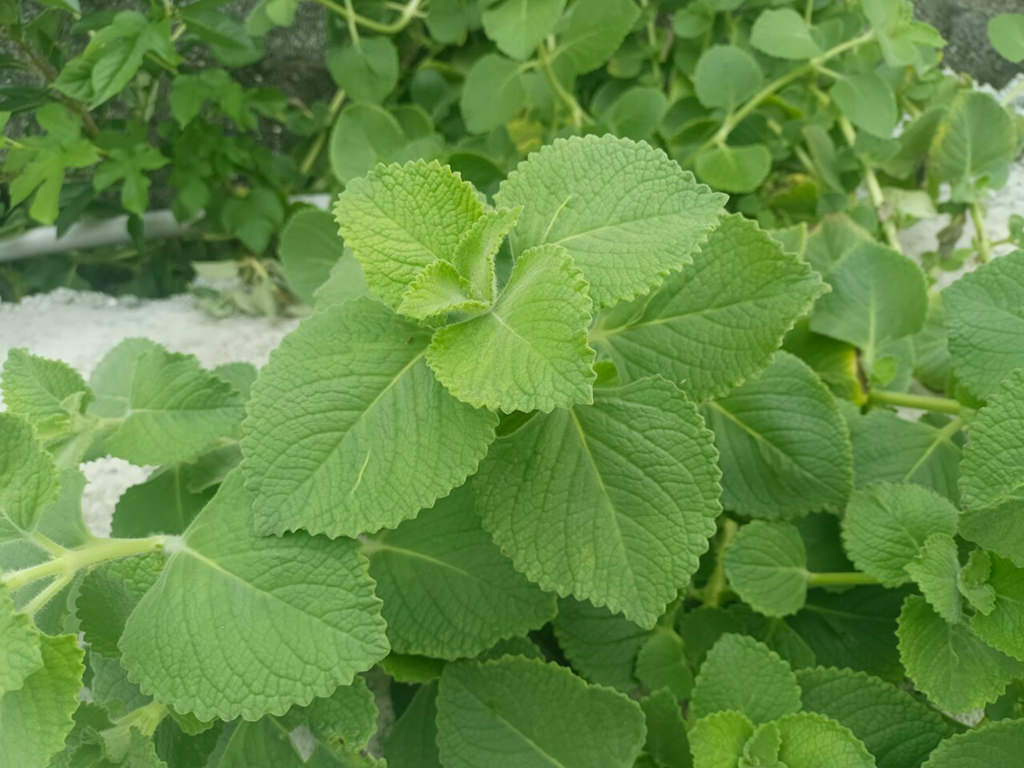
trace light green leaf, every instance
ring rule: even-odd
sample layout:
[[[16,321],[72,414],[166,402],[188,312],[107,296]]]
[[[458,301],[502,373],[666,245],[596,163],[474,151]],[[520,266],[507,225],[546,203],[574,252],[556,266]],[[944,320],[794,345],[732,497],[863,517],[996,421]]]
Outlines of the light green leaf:
[[[496,291],[495,258],[506,237],[518,221],[523,208],[519,208],[487,211],[469,228],[460,241],[451,262],[458,272],[469,284],[473,297],[489,304],[494,300]]]
[[[449,664],[442,675],[437,701],[438,747],[445,768],[469,768],[500,764],[509,768],[546,768],[553,765],[568,768],[631,768],[643,745],[645,728],[641,708],[625,696],[605,688],[588,685],[563,667],[520,657],[509,657],[484,663],[472,661]]]
[[[448,261],[436,261],[428,266],[417,275],[403,296],[397,310],[401,315],[420,320],[430,320],[451,312],[479,312],[487,309],[487,304],[472,297],[473,292],[469,284]]]
[[[875,482],[914,483],[928,488],[953,501],[960,499],[957,485],[961,451],[954,439],[963,425],[953,421],[940,429],[923,422],[906,420],[890,410],[875,409],[864,415],[855,415],[848,421],[853,449],[856,487],[861,487]]]
[[[885,585],[893,587],[908,581],[905,566],[913,560],[929,535],[934,533],[952,536],[956,531],[958,512],[946,498],[920,486],[908,484],[876,483],[857,490],[850,498],[843,521],[843,540],[846,551],[857,568],[880,580]]]
[[[377,731],[378,710],[373,693],[362,676],[356,676],[351,685],[338,687],[329,697],[315,699],[308,707],[291,709],[281,721],[291,729],[303,724],[310,730],[316,740],[330,751],[340,756],[364,750]],[[342,759],[341,765],[347,765]]]
[[[667,688],[662,688],[639,701],[644,712],[647,734],[644,750],[659,768],[692,768],[687,731],[677,699]]]
[[[366,283],[362,267],[349,250],[345,250],[343,256],[336,262],[327,279],[313,294],[314,309],[321,310],[331,306],[339,305],[356,298],[369,295],[369,289]]]
[[[668,277],[658,292],[600,315],[590,337],[598,352],[614,361],[620,372],[633,379],[648,375],[666,375],[698,401],[724,393],[769,364],[772,355],[795,320],[806,312],[825,288],[819,276],[797,257],[783,252],[779,245],[753,222],[735,214],[724,217],[695,255],[693,265]]]
[[[650,140],[661,123],[669,106],[666,96],[659,88],[636,86],[624,91],[603,114],[603,118],[607,121],[611,132],[619,136],[623,136],[639,140]]]
[[[829,717],[845,726],[862,741],[877,761],[878,768],[917,768],[947,733],[947,727],[937,712],[909,693],[879,679],[853,670],[818,667],[813,669],[797,670],[796,675],[802,691],[803,708]]]
[[[165,166],[169,161],[158,149],[143,141],[130,147],[114,147],[107,152],[107,158],[96,170],[93,176],[93,186],[96,191],[102,191],[122,181],[121,203],[124,210],[141,216],[148,209],[150,180],[145,172],[157,170]]]
[[[592,683],[609,686],[628,693],[637,687],[634,672],[635,661],[640,649],[651,636],[651,632],[626,619],[620,614],[614,614],[604,608],[570,598],[559,600],[558,615],[553,623],[554,632],[562,650],[576,672]]]
[[[908,675],[915,685],[937,705],[950,713],[964,713],[996,700],[1011,680],[1024,675],[1024,665],[985,644],[963,624],[949,624],[921,597],[912,595],[906,598],[897,629],[900,657]]]
[[[697,97],[704,106],[710,108],[719,107],[731,112],[756,93],[763,83],[763,75],[759,65],[752,55],[741,48],[731,45],[715,45],[706,50],[698,61],[694,76],[694,84]]]
[[[260,763],[277,768],[302,768],[305,763],[289,737],[289,733],[278,719],[273,717],[266,717],[254,722],[239,721],[226,727],[222,732],[219,740],[205,768],[239,768]]]
[[[738,760],[742,754],[743,747],[754,734],[754,726],[743,712],[733,710],[714,712],[698,720],[688,733],[694,768],[736,768]]]
[[[577,0],[572,6],[559,33],[557,54],[567,56],[576,72],[582,74],[602,66],[619,47],[639,17],[641,11],[632,0]]]
[[[593,404],[534,417],[516,432],[495,442],[474,483],[485,526],[519,571],[546,589],[602,605],[650,628],[695,570],[720,509],[718,475],[711,438],[694,406],[670,383],[660,379],[645,379],[620,388],[597,388]]]
[[[538,46],[551,31],[561,16],[566,4],[565,0],[505,0],[489,7],[483,11],[481,18],[485,32],[502,52],[513,58],[523,60],[530,58]]]
[[[437,752],[437,683],[429,683],[419,687],[408,706],[384,738],[382,746],[382,754],[387,759],[389,768],[442,768]]]
[[[989,396],[1011,372],[1024,366],[1024,299],[1024,251],[1018,251],[998,259],[964,275],[942,292],[949,338],[948,343],[954,369],[960,380],[978,397]]]
[[[92,393],[79,373],[63,362],[35,356],[24,349],[11,349],[3,366],[2,385],[4,402],[9,412],[23,418],[34,426],[42,438],[67,432],[74,426],[75,416],[92,400]]]
[[[700,151],[695,160],[696,173],[700,179],[716,189],[734,193],[745,193],[755,191],[767,177],[771,167],[771,153],[765,144],[750,144],[741,146],[716,146]]]
[[[1024,568],[1019,568],[1009,561],[994,555],[991,558],[991,572],[988,581],[995,593],[995,601],[987,615],[979,610],[971,619],[971,626],[975,633],[989,645],[1019,660],[1024,662]]]
[[[1001,13],[990,18],[987,25],[988,37],[994,49],[1004,58],[1014,63],[1019,63],[1024,60],[1024,14],[1016,13]]]
[[[794,674],[786,662],[766,646],[751,637],[737,634],[724,634],[708,653],[697,676],[690,704],[691,715],[698,719],[715,712],[730,710],[741,712],[755,724],[769,722],[801,709],[800,689]]]
[[[254,386],[244,435],[242,472],[255,495],[254,522],[260,533],[280,533],[301,528],[317,533],[352,536],[398,525],[464,482],[475,470],[493,438],[497,417],[458,402],[436,381],[423,360],[430,333],[396,316],[380,303],[364,297],[314,314],[280,344]],[[412,434],[403,425],[414,425]]]
[[[436,162],[417,161],[403,165],[377,166],[368,176],[350,182],[334,206],[334,214],[345,241],[361,264],[368,284],[373,291],[392,307],[397,306],[406,290],[422,269],[437,260],[451,258],[464,233],[482,213],[482,207],[474,189],[448,168]]]
[[[873,360],[882,342],[916,333],[923,327],[928,307],[927,289],[923,272],[913,261],[899,253],[880,245],[858,247],[841,260],[826,277],[833,290],[818,300],[811,317],[811,330],[859,346],[868,360]]]
[[[43,661],[40,649],[40,635],[32,624],[30,617],[24,613],[15,611],[14,604],[6,589],[0,584],[0,696],[7,692],[21,688],[26,678],[42,666]]]
[[[332,171],[340,182],[345,183],[372,171],[378,163],[392,161],[406,149],[409,142],[400,123],[391,113],[376,105],[364,103],[358,103],[346,107],[339,115],[331,131],[328,151]],[[425,152],[420,156],[434,156]]]
[[[485,54],[476,61],[466,74],[460,101],[461,111],[467,127],[472,133],[486,133],[509,122],[519,114],[527,104],[527,93],[523,81],[521,64],[497,54]]]
[[[837,81],[830,92],[830,96],[840,111],[851,123],[872,135],[884,139],[891,139],[899,117],[895,95],[889,83],[874,71],[865,73],[850,74]]]
[[[981,549],[975,549],[968,555],[968,561],[960,570],[958,577],[958,586],[961,594],[967,599],[969,604],[979,613],[987,616],[995,609],[997,602],[997,594],[995,588],[988,582],[992,573],[992,558],[997,557]]]
[[[970,428],[970,439],[964,452],[960,480],[963,508],[960,523],[961,536],[1013,561],[1017,566],[1024,566],[1024,516],[1022,506],[1024,491],[1021,469],[1024,464],[1024,370],[1011,373],[992,393],[986,406],[979,411]]]
[[[853,486],[852,452],[846,427],[833,396],[809,368],[797,358],[779,351],[767,369],[726,396],[708,404],[704,411],[708,424],[714,430],[723,474],[723,506],[747,515],[774,518],[798,517],[809,512],[842,508]]]
[[[388,626],[388,636],[395,652],[451,659],[476,656],[501,639],[522,635],[547,623],[556,613],[554,596],[545,593],[512,569],[512,563],[502,555],[481,526],[471,492],[462,488],[413,519],[363,545],[370,558],[370,574],[377,583],[377,593],[384,602],[383,614]]]
[[[1020,756],[1024,750],[1024,720],[1016,719],[991,722],[956,735],[942,742],[930,756],[923,768],[973,768],[978,765],[987,768],[1016,768],[1020,761]]]
[[[58,474],[52,458],[36,442],[32,428],[23,420],[11,414],[0,412],[0,543],[20,538],[34,530],[44,508],[56,500],[60,486]]]
[[[3,758],[8,764],[20,768],[46,768],[51,757],[62,749],[66,738],[73,728],[72,715],[78,707],[84,669],[82,662],[83,654],[74,635],[61,635],[54,637],[39,635],[42,666],[26,677],[19,689],[7,691],[0,699],[0,742],[3,746]]]
[[[371,37],[361,36],[357,42],[350,41],[340,47],[328,49],[326,58],[327,68],[335,82],[353,101],[378,103],[384,100],[396,86],[399,74],[399,63],[398,52],[392,40],[388,36]]]
[[[279,236],[278,253],[289,287],[305,304],[313,305],[316,289],[327,281],[333,268],[344,256],[345,250],[335,222],[327,212],[311,209],[302,209],[290,218]]]
[[[677,701],[687,699],[691,692],[694,682],[684,651],[683,642],[679,635],[672,629],[658,626],[637,653],[635,675],[637,680],[650,691],[668,690]]]
[[[103,445],[111,454],[140,465],[153,464],[167,464],[191,460],[223,438],[232,436],[236,431],[244,414],[242,397],[232,386],[202,368],[195,356],[170,353],[157,346],[140,354],[134,361],[120,415],[123,419]]]
[[[783,717],[776,723],[781,739],[781,745],[778,756],[781,765],[791,768],[816,768],[825,764],[831,768],[875,768],[876,761],[868,752],[865,746],[848,728],[825,716],[809,712],[800,712]]]
[[[519,165],[502,184],[495,201],[499,207],[523,206],[524,210],[509,239],[515,256],[544,243],[566,247],[590,287],[590,294],[598,309],[643,294],[658,284],[664,276],[689,264],[700,242],[717,223],[726,197],[711,192],[661,152],[648,145],[605,135],[556,140]]]
[[[230,475],[175,548],[157,584],[147,592],[130,616],[119,644],[124,666],[143,691],[181,711],[194,713],[201,720],[242,717],[251,721],[268,714],[282,715],[293,704],[307,705],[315,696],[327,696],[386,655],[388,647],[383,620],[365,559],[353,540],[331,541],[300,533],[268,538],[259,537],[251,530],[250,498],[237,472]]]
[[[963,614],[958,583],[960,568],[956,543],[950,534],[937,533],[928,536],[915,558],[905,565],[905,570],[918,585],[923,595],[937,613],[950,623],[957,623],[963,618]]]
[[[785,59],[802,60],[813,58],[820,55],[822,51],[811,35],[811,30],[801,15],[791,8],[766,9],[758,16],[751,30],[750,45],[771,56]]]
[[[756,610],[768,616],[783,616],[797,612],[805,604],[807,585],[807,561],[804,543],[797,528],[789,523],[772,523],[756,520],[742,527],[726,551],[724,558],[725,571],[730,584],[742,600]]]
[[[157,553],[141,557],[133,557],[106,563],[90,571],[81,581],[75,604],[80,629],[92,653],[118,659],[120,653],[117,644],[123,632],[129,616],[145,593],[155,584],[165,564],[165,558]]]
[[[548,245],[526,250],[517,260],[503,292],[489,312],[442,329],[435,334],[425,356],[437,379],[458,399],[473,406],[505,411],[550,410],[592,401],[594,351],[586,344],[592,306],[583,277],[563,247]]]
[[[953,200],[972,201],[978,196],[971,186],[986,176],[994,187],[1001,187],[1016,152],[1016,136],[1013,120],[1005,108],[992,95],[966,88],[955,97],[935,131],[928,152],[927,169],[929,180],[937,183],[948,182],[952,187]]]

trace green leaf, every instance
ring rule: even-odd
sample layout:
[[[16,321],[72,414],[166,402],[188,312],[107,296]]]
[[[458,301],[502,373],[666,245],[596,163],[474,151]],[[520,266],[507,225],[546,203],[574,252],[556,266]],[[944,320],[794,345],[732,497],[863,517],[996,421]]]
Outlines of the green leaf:
[[[730,584],[742,600],[756,610],[768,616],[784,616],[797,612],[805,604],[807,587],[807,561],[804,543],[797,528],[789,523],[772,523],[756,520],[742,527],[726,551],[724,558],[725,571]]]
[[[603,65],[619,47],[640,16],[640,10],[632,0],[577,0],[572,6],[560,29],[558,53],[567,57],[578,74],[586,73]]]
[[[495,42],[499,50],[515,59],[524,60],[532,56],[537,47],[552,30],[560,18],[565,7],[565,0],[504,0],[483,10],[481,18],[485,32],[489,38]]]
[[[754,192],[767,177],[771,167],[771,153],[765,144],[752,144],[742,146],[731,146],[721,145],[702,150],[697,154],[695,161],[696,172],[699,178],[714,188],[734,193]]]
[[[755,724],[772,721],[801,709],[800,689],[794,674],[785,661],[764,645],[748,636],[736,634],[725,634],[715,644],[709,652],[697,675],[690,703],[691,716],[699,719],[716,712],[734,710],[743,713]]]
[[[189,31],[209,46],[211,52],[217,60],[228,66],[243,66],[253,63],[263,56],[264,50],[261,39],[251,37],[247,34],[244,25],[226,13],[195,3],[179,9],[180,17],[185,23]]]
[[[430,131],[415,135],[408,134],[395,115],[374,104],[355,103],[342,110],[331,131],[328,148],[331,168],[336,178],[344,184],[373,171],[377,163],[396,162],[433,158],[440,155],[443,149],[440,137]]]
[[[738,710],[714,712],[696,721],[689,733],[689,738],[694,768],[736,768],[744,746],[754,734],[754,726],[746,715]]]
[[[878,579],[882,584],[893,587],[908,581],[905,566],[913,560],[929,535],[935,533],[950,536],[956,533],[958,512],[946,498],[920,486],[908,484],[877,483],[856,490],[850,498],[843,521],[843,540],[846,551],[857,568]]]
[[[522,76],[522,65],[518,62],[497,54],[486,54],[478,59],[467,72],[459,105],[468,130],[474,133],[486,133],[509,122],[519,114],[527,104],[527,95]]]
[[[473,473],[493,438],[497,417],[456,401],[434,378],[423,359],[430,333],[396,316],[379,303],[365,297],[329,308],[306,319],[298,330],[286,337],[254,385],[244,439],[242,471],[255,497],[253,513],[257,530],[265,534],[304,528],[310,532],[352,536],[398,525],[464,482]],[[412,434],[402,426],[416,424]]]
[[[963,713],[997,700],[1010,681],[1024,674],[1023,664],[986,645],[963,624],[949,624],[920,596],[909,596],[905,600],[897,631],[901,659],[908,675],[915,685],[940,707],[952,713]]]
[[[684,653],[683,641],[673,629],[658,627],[637,653],[635,677],[648,691],[668,690],[677,701],[687,699],[691,692],[694,681]]]
[[[277,719],[272,717],[266,717],[255,722],[240,721],[225,728],[205,768],[234,768],[238,766],[251,765],[257,761],[280,768],[301,768],[305,763],[289,737],[289,733]]]
[[[975,766],[984,766],[988,768],[1015,768],[1024,749],[1024,720],[1017,719],[991,722],[953,736],[940,744],[930,756],[923,768],[971,768]]]
[[[397,84],[399,73],[398,51],[389,36],[373,37],[361,36],[358,41],[349,41],[343,46],[329,49],[327,53],[327,68],[335,82],[353,101],[360,102],[380,103],[390,94]]]
[[[988,36],[993,48],[1004,58],[1014,63],[1019,63],[1024,60],[1024,14],[1016,13],[1002,13],[991,17],[988,21],[987,28]]]
[[[939,429],[920,421],[909,421],[890,411],[876,408],[863,416],[855,415],[848,421],[853,449],[856,486],[861,487],[876,482],[913,483],[926,487],[953,501],[959,501],[959,492],[957,487],[961,450],[955,439],[962,425],[954,421]]]
[[[7,692],[21,688],[26,678],[41,667],[43,662],[40,647],[40,636],[27,614],[15,611],[14,604],[6,588],[0,585],[0,697]]]
[[[796,674],[802,691],[803,708],[829,717],[850,729],[876,759],[878,768],[917,768],[947,733],[947,727],[937,712],[906,692],[877,678],[853,670],[818,667],[814,669],[798,670]]]
[[[743,49],[732,45],[714,45],[706,50],[698,60],[694,76],[694,86],[697,97],[704,106],[711,108],[719,107],[731,112],[756,93],[763,83],[763,75],[759,65],[752,55]]]
[[[576,672],[593,683],[612,687],[627,693],[638,687],[634,672],[635,660],[641,648],[651,636],[651,632],[626,619],[620,614],[614,614],[604,608],[594,606],[590,603],[563,598],[559,603],[558,615],[553,623],[554,633],[564,654]]]
[[[987,178],[993,187],[1001,186],[1016,152],[1016,136],[1013,120],[1005,108],[988,93],[966,89],[955,97],[934,133],[928,153],[927,168],[929,180],[937,184],[947,181],[952,187],[953,200],[968,201],[976,199],[977,194],[971,187],[980,180]]]
[[[74,635],[61,635],[54,637],[39,635],[39,642],[43,665],[25,677],[20,689],[7,691],[0,699],[0,741],[5,761],[20,768],[46,768],[51,757],[62,749],[66,738],[73,728],[72,715],[78,706],[84,668],[82,662],[83,654]]]
[[[954,369],[959,379],[978,397],[986,397],[994,392],[1001,381],[1017,368],[1024,367],[1024,345],[1020,341],[1024,332],[1024,251],[1018,251],[998,259],[962,276],[942,293],[949,338],[948,343]]]
[[[403,296],[397,310],[401,314],[411,318],[426,321],[454,312],[479,312],[488,309],[488,304],[471,297],[473,292],[469,284],[449,262],[438,261],[431,264],[419,273]]]
[[[591,305],[585,282],[564,247],[549,245],[526,250],[516,261],[504,290],[489,312],[442,329],[435,334],[425,356],[437,379],[458,399],[473,406],[508,412],[554,409],[592,401],[594,351],[587,345],[586,333],[591,319]]]
[[[483,212],[475,190],[447,167],[435,162],[418,161],[402,165],[377,166],[368,176],[350,182],[333,208],[342,236],[361,264],[368,286],[391,307],[397,306],[409,285],[424,268],[438,259],[446,260],[452,257],[463,234]]]
[[[515,256],[542,244],[560,245],[567,249],[590,286],[590,295],[598,309],[635,297],[659,284],[664,276],[691,263],[694,251],[717,222],[726,198],[699,184],[663,153],[646,144],[604,135],[557,140],[522,162],[502,184],[494,202],[500,207],[523,206],[523,211],[509,239]]]
[[[1009,561],[994,555],[991,558],[991,573],[987,581],[994,590],[995,602],[987,614],[980,611],[976,612],[971,620],[971,627],[977,635],[989,645],[1019,660],[1024,662],[1024,569],[1018,567]]]
[[[882,342],[903,337],[920,331],[924,324],[928,305],[927,288],[923,272],[913,261],[899,253],[881,245],[859,246],[842,259],[825,278],[833,290],[819,299],[811,316],[811,330],[859,346],[869,360],[873,360]]]
[[[305,725],[311,732],[315,739],[333,753],[339,756],[356,751],[364,750],[377,731],[378,710],[373,693],[362,676],[357,676],[351,685],[338,687],[329,697],[315,699],[308,707],[291,709],[283,719],[286,726],[294,727]]]
[[[83,636],[93,653],[117,659],[120,655],[117,643],[123,632],[129,616],[145,593],[155,584],[165,564],[164,556],[153,554],[142,557],[129,558],[103,564],[87,573],[80,583],[76,600],[76,613]]]
[[[57,470],[50,455],[44,452],[35,439],[32,428],[25,422],[12,414],[0,413],[0,543],[20,538],[34,530],[44,508],[57,499],[60,484]]]
[[[383,620],[365,559],[353,540],[331,541],[300,533],[268,538],[259,537],[250,529],[250,498],[237,471],[228,477],[206,509],[194,521],[172,553],[158,583],[146,593],[129,618],[120,643],[123,665],[142,690],[183,712],[191,712],[202,720],[242,717],[252,721],[266,714],[283,714],[292,704],[307,704],[316,696],[327,696],[386,655],[388,647]]]
[[[1024,418],[1024,370],[1011,373],[991,395],[986,406],[979,411],[970,428],[970,436],[961,467],[960,485],[964,510],[960,522],[960,533],[965,538],[1009,559],[1019,566],[1024,566],[1024,518],[1021,508],[1024,488],[1020,468],[1024,459],[1024,438],[1020,426]]]
[[[771,56],[784,59],[801,60],[809,59],[821,55],[822,51],[811,35],[811,30],[801,15],[791,8],[767,9],[761,12],[751,29],[750,45]]]
[[[956,542],[950,535],[938,533],[928,536],[915,558],[905,566],[905,570],[917,584],[925,598],[936,612],[950,623],[960,622],[963,617],[958,581],[960,569]]]
[[[78,427],[77,417],[93,397],[91,391],[79,373],[65,363],[32,355],[25,349],[16,348],[9,351],[3,366],[2,385],[4,402],[9,412],[24,419],[33,425],[40,438],[44,440],[65,434]]]
[[[515,208],[487,211],[469,228],[460,241],[451,262],[457,271],[468,283],[473,297],[489,304],[493,301],[497,290],[496,283],[495,258],[505,239],[517,222],[523,209]]]
[[[384,602],[383,614],[388,626],[388,636],[395,652],[451,659],[476,656],[501,639],[522,635],[545,624],[556,614],[554,597],[541,591],[513,569],[511,562],[504,557],[481,526],[471,492],[463,489],[438,502],[436,506],[363,546],[370,557],[370,574],[377,583],[377,593]]]
[[[223,438],[234,435],[244,414],[242,397],[231,385],[202,368],[195,356],[170,353],[159,347],[149,349],[136,357],[126,382],[128,388],[119,415],[123,420],[103,445],[111,454],[140,465],[174,463],[193,459]]]
[[[772,518],[798,517],[809,512],[842,508],[853,487],[852,451],[846,427],[833,396],[809,368],[797,358],[780,351],[766,370],[723,397],[709,403],[704,411],[708,424],[715,432],[723,478],[723,506],[747,515]]]
[[[692,768],[687,733],[679,703],[671,692],[665,687],[640,700],[645,717],[647,736],[644,748],[645,753],[652,757],[658,768]]]
[[[669,106],[667,98],[658,88],[637,86],[624,91],[603,114],[603,119],[607,121],[613,134],[639,140],[651,140],[665,115]]]
[[[344,245],[338,233],[336,224],[329,213],[313,209],[303,209],[290,218],[280,234],[277,252],[290,289],[306,304],[313,305],[315,291],[327,281],[335,265],[345,257]]]
[[[672,384],[660,379],[645,379],[623,387],[595,389],[594,404],[534,417],[516,432],[495,442],[474,483],[485,526],[519,571],[546,589],[606,606],[645,627],[651,627],[696,569],[720,510],[717,466],[710,436],[694,406]]]
[[[419,687],[408,706],[384,738],[381,750],[383,756],[387,759],[389,768],[442,768],[438,754],[437,741],[437,683],[429,683]]]
[[[884,139],[891,139],[899,117],[895,95],[889,83],[875,72],[862,73],[846,75],[835,83],[830,92],[830,96],[843,115],[859,128],[874,136]]]
[[[662,374],[676,382],[697,401],[723,394],[767,365],[793,322],[808,310],[816,297],[826,289],[817,274],[795,256],[783,252],[779,245],[753,222],[734,214],[724,217],[695,255],[693,265],[667,278],[663,286],[653,294],[600,315],[590,337],[598,352],[614,361],[620,372],[631,378]]]
[[[470,661],[447,665],[441,679],[437,701],[438,747],[445,768],[468,768],[499,763],[510,768],[528,768],[559,765],[568,768],[631,768],[643,745],[645,728],[641,707],[620,693],[587,684],[563,667],[519,657],[509,657],[484,663]]]
[[[123,182],[121,200],[123,208],[129,212],[141,215],[148,209],[150,180],[145,171],[157,170],[165,166],[169,161],[158,149],[146,143],[139,143],[129,148],[115,147],[108,151],[106,160],[97,168],[93,177],[93,186],[96,191],[103,191],[119,181]]]
[[[868,752],[864,744],[846,727],[827,717],[812,712],[800,712],[783,717],[776,723],[782,743],[778,753],[779,765],[791,768],[815,768],[826,764],[832,768],[875,768],[876,761]]]

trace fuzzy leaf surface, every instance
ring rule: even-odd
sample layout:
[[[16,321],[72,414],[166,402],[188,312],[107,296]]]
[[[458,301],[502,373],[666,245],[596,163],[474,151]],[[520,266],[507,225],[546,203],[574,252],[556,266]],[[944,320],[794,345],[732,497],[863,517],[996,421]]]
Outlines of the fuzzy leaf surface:
[[[995,604],[987,614],[980,611],[975,613],[971,620],[971,626],[975,633],[989,645],[1019,660],[1024,662],[1024,569],[1003,558],[992,555],[991,560],[991,571],[988,581],[995,593]]]
[[[766,616],[783,616],[797,612],[805,604],[807,585],[807,560],[805,546],[798,529],[790,524],[755,520],[742,527],[726,551],[724,559],[725,571],[730,584],[745,603]]]
[[[57,498],[60,486],[58,474],[52,458],[36,442],[32,427],[26,422],[12,414],[0,413],[0,543],[18,539],[35,529],[43,509]]]
[[[40,637],[27,614],[15,611],[14,604],[6,588],[0,586],[0,697],[6,692],[20,688],[27,677],[42,665],[42,657],[40,649]]]
[[[988,768],[1016,768],[1020,761],[1020,756],[1024,751],[1024,720],[1015,719],[992,722],[951,737],[940,744],[930,756],[924,768],[974,768],[979,765]]]

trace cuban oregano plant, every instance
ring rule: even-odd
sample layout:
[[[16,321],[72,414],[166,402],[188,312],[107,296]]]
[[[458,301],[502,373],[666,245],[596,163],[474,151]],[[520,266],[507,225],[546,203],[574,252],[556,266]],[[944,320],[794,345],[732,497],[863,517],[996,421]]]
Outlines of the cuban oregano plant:
[[[740,215],[724,213],[725,196],[702,185],[659,150],[627,139],[591,136],[559,140],[521,162],[490,199],[437,161],[382,165],[349,184],[333,209],[346,248],[316,295],[316,307],[259,371],[242,364],[204,370],[195,359],[134,338],[113,348],[87,380],[65,364],[15,349],[4,364],[0,444],[0,735],[6,760],[19,766],[304,766],[652,768],[954,768],[967,765],[1012,768],[1024,752],[1024,535],[1020,483],[1024,461],[1024,252],[994,260],[931,298],[919,266],[839,219],[821,225],[796,252]],[[82,461],[109,454],[155,470],[118,500],[109,537],[96,537],[81,521]]]

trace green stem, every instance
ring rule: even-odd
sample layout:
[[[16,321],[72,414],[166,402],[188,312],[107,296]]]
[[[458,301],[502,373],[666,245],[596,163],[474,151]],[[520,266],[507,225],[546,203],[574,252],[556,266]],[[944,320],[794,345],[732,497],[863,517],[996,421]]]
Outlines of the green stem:
[[[991,253],[992,245],[986,233],[984,222],[984,218],[979,205],[977,202],[972,202],[969,207],[971,218],[975,228],[977,236],[978,252],[978,259],[980,263],[987,263],[991,258]]]
[[[546,47],[542,44],[538,49],[538,59],[549,83],[560,99],[571,111],[573,124],[578,130],[584,122],[593,122],[572,94],[565,89],[553,69],[549,53]]]
[[[804,19],[807,24],[811,24],[813,15],[813,9],[815,4],[815,0],[806,0],[804,15]]]
[[[116,726],[128,729],[135,728],[144,736],[151,737],[160,723],[168,714],[167,706],[155,700],[147,705],[132,711],[114,722]]]
[[[782,75],[767,85],[744,104],[741,108],[727,116],[719,130],[707,141],[702,145],[698,152],[713,146],[724,144],[734,128],[761,104],[766,99],[793,81],[814,71],[816,67],[827,61],[874,39],[874,32],[868,32],[858,37],[850,39],[802,65]]]
[[[73,576],[80,570],[102,562],[157,551],[164,549],[168,542],[178,537],[158,535],[140,539],[97,539],[90,543],[78,548],[65,550],[61,555],[40,564],[22,569],[5,573],[0,580],[4,586],[13,591],[44,578]]]
[[[22,609],[23,612],[33,617],[54,597],[66,587],[71,581],[73,577],[67,573],[56,578],[28,602]]]
[[[874,170],[866,160],[858,156],[865,176],[865,183],[872,203],[878,213],[887,241],[892,249],[902,254],[903,250],[894,221],[884,215],[885,197]],[[855,149],[856,132],[849,120],[844,116],[839,117],[839,125],[844,137],[851,148]]]
[[[304,158],[300,166],[300,173],[304,176],[308,175],[321,152],[325,144],[331,128],[329,127],[320,132]],[[329,107],[329,122],[332,127],[344,102],[346,94],[345,91],[340,89],[335,95]]]
[[[726,578],[724,570],[724,554],[738,531],[738,523],[726,517],[723,522],[721,533],[715,551],[715,564],[714,569],[705,586],[703,594],[703,601],[705,605],[716,607],[720,605],[726,589]]]
[[[347,22],[348,29],[354,45],[357,50],[361,50],[360,43],[360,38],[357,24],[355,19],[356,15],[354,8],[352,4],[352,0],[345,0],[345,7],[348,13]]]
[[[949,398],[926,395],[920,395],[882,390],[871,390],[868,396],[869,404],[889,405],[927,411],[955,414],[960,414],[963,410],[963,406],[956,400]]]
[[[859,572],[834,572],[818,573],[808,572],[807,577],[807,587],[847,586],[868,585],[876,585],[880,583],[875,577]]]
[[[419,15],[419,8],[424,0],[411,0],[403,6],[398,18],[394,22],[388,23],[379,22],[360,15],[346,7],[329,0],[313,0],[328,9],[344,17],[349,23],[353,23],[379,33],[386,34],[395,34],[401,31],[415,18]]]

